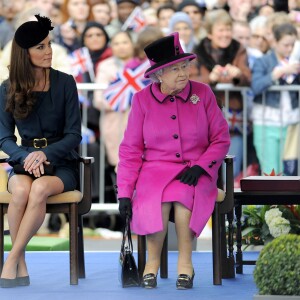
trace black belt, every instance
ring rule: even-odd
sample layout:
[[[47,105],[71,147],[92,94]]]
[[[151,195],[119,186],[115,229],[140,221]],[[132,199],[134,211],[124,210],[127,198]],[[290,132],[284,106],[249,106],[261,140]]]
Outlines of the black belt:
[[[62,138],[58,137],[55,137],[57,138],[37,138],[30,140],[23,140],[21,141],[21,145],[26,147],[43,148],[47,147],[47,146],[60,140]]]

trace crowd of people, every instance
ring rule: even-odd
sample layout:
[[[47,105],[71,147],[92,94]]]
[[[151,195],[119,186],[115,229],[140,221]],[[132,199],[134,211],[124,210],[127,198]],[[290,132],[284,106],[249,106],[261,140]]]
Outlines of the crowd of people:
[[[73,75],[77,83],[94,82],[109,86],[107,90],[100,90],[86,94],[79,92],[81,105],[88,110],[86,127],[82,132],[88,137],[82,140],[93,146],[92,154],[99,151],[99,139],[103,138],[105,144],[107,163],[113,172],[118,162],[118,149],[126,126],[133,93],[139,90],[131,84],[123,70],[130,69],[133,73],[132,78],[138,79],[139,89],[150,83],[137,77],[139,67],[148,68],[144,58],[143,48],[154,40],[174,32],[179,32],[180,40],[184,51],[195,53],[197,58],[191,67],[191,79],[209,84],[213,88],[225,84],[242,87],[250,87],[243,102],[245,94],[239,91],[230,91],[229,96],[228,108],[225,113],[230,127],[231,141],[229,153],[235,155],[234,175],[237,179],[243,172],[243,156],[246,152],[248,166],[257,165],[256,174],[270,173],[274,169],[275,173],[283,172],[288,175],[296,175],[298,170],[297,163],[298,150],[294,150],[292,155],[286,140],[290,141],[299,131],[299,114],[298,91],[290,92],[269,92],[266,97],[266,102],[262,103],[262,93],[272,85],[299,85],[299,72],[300,0],[283,1],[269,0],[217,0],[211,1],[197,0],[12,0],[3,0],[0,5],[0,81],[7,79],[11,47],[11,40],[17,27],[38,13],[49,17],[52,21],[54,29],[50,34],[54,54],[52,64],[53,68]],[[225,106],[225,93],[219,90],[215,92],[220,106]],[[247,132],[243,132],[243,105],[247,105]],[[247,148],[245,153],[243,138],[247,134]],[[124,91],[112,92],[113,87],[118,91],[122,88],[118,81],[123,83]]]

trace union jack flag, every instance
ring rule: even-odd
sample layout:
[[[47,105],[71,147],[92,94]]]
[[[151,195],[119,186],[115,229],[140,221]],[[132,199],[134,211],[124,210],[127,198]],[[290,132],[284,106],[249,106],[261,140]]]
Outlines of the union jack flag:
[[[121,72],[118,72],[115,80],[111,82],[105,91],[104,96],[110,107],[115,111],[121,112],[126,110],[130,107],[134,93],[139,91],[150,83],[149,79],[144,78],[144,73],[149,66],[148,60],[143,63],[134,69],[126,68]]]
[[[121,29],[123,31],[130,29],[134,31],[134,32],[138,32],[146,25],[146,21],[141,8],[140,7],[136,7],[129,16],[123,25]]]
[[[237,133],[242,133],[243,131],[243,114],[242,110],[233,110],[230,108],[229,107],[228,114],[228,120],[229,126],[231,131]]]
[[[71,68],[71,72],[72,74],[75,78],[84,73],[88,72],[90,76],[91,81],[94,81],[95,77],[93,66],[89,52],[87,48],[86,47],[82,47],[82,48],[77,49],[70,54],[68,56],[70,60]]]

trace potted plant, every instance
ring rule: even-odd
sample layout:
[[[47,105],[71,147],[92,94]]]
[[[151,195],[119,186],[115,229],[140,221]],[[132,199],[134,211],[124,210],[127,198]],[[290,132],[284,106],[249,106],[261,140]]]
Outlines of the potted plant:
[[[292,234],[300,234],[300,205],[272,205],[274,206],[266,205],[258,206],[252,205],[244,206],[242,224],[243,232],[242,230],[243,243],[246,249],[249,246],[260,246],[264,245],[283,234],[291,233]]]
[[[284,234],[274,239],[263,248],[257,260],[253,275],[254,275],[254,280],[259,291],[259,295],[255,295],[253,299],[285,299],[283,300],[292,299],[300,299],[300,236],[295,234]]]

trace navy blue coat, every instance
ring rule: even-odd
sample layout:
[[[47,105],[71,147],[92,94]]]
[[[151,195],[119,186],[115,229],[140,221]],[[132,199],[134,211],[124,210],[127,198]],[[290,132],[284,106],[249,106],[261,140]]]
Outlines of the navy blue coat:
[[[6,85],[4,82],[0,88],[0,149],[9,155],[9,161],[13,163],[22,163],[30,152],[38,150],[42,151],[46,154],[47,160],[54,164],[58,163],[60,164],[64,161],[78,159],[78,154],[75,150],[80,143],[81,139],[81,122],[77,89],[75,81],[72,76],[50,68],[50,89],[45,97],[38,100],[33,110],[28,117],[22,120],[15,120],[11,113],[5,112],[6,98]],[[15,126],[17,126],[21,138],[25,140],[31,140],[35,138],[61,138],[60,140],[46,147],[38,149],[31,147],[18,146],[16,143],[17,139],[15,135]]]

